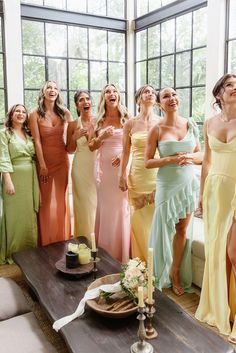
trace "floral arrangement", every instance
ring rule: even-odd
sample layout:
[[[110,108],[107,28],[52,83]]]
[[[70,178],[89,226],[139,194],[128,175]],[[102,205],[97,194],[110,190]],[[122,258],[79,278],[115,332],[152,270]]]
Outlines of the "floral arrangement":
[[[120,274],[120,285],[122,289],[130,299],[132,299],[137,305],[138,299],[138,287],[141,286],[143,287],[144,300],[147,296],[148,274],[148,270],[144,261],[143,261],[138,258],[134,258],[129,260],[127,264],[123,265]],[[110,293],[102,291],[101,297],[107,299],[114,293]]]

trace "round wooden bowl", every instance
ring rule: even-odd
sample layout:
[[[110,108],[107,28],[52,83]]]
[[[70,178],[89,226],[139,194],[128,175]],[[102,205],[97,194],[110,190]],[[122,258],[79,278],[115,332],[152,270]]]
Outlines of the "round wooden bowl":
[[[108,303],[104,302],[99,298],[94,299],[90,300],[87,300],[87,305],[96,312],[100,315],[111,318],[124,318],[135,313],[137,310],[137,306],[133,303],[125,303],[128,301],[128,297],[126,297],[122,294],[115,294],[110,298]],[[87,290],[93,289],[102,285],[107,284],[114,284],[120,280],[120,274],[112,274],[100,278],[91,283]],[[115,306],[120,303],[120,309],[115,310]],[[129,308],[125,308],[129,306]]]

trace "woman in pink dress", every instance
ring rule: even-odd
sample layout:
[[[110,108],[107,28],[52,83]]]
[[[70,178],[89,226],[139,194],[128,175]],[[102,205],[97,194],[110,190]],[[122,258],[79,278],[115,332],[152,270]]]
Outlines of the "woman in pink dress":
[[[123,125],[128,118],[128,114],[126,108],[121,104],[120,97],[117,88],[112,83],[104,87],[101,93],[98,109],[97,123],[93,137],[90,141],[89,145],[91,150],[98,149],[96,174],[97,184],[97,194],[98,202],[96,215],[95,230],[98,246],[102,247],[114,258],[124,263],[129,259],[130,241],[130,211],[128,201],[128,196],[127,191],[123,192],[118,188],[120,158],[122,151]]]
[[[41,197],[41,206],[39,212],[39,241],[40,245],[45,245],[56,242],[66,240],[70,238],[70,215],[68,205],[68,179],[69,163],[64,141],[64,129],[67,122],[72,121],[72,117],[69,111],[63,106],[60,94],[55,81],[47,81],[40,91],[37,108],[31,112],[29,121],[32,134],[34,140],[37,157]]]

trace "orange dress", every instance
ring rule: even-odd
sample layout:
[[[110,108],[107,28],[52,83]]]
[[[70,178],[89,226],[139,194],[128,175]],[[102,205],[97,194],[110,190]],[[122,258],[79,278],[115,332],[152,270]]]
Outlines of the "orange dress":
[[[46,126],[41,124],[40,118],[38,121],[44,159],[48,170],[49,179],[47,183],[40,182],[41,202],[41,206],[39,210],[39,241],[40,245],[44,245],[70,239],[70,217],[68,197],[68,182],[69,162],[63,137],[64,133],[64,123],[54,126]]]

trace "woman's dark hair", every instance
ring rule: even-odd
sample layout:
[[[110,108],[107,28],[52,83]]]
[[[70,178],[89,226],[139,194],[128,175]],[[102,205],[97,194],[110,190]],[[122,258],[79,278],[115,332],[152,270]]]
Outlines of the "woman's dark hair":
[[[45,92],[50,82],[52,82],[56,84],[56,82],[52,80],[48,80],[50,81],[46,81],[42,88],[41,88],[38,99],[38,104],[37,113],[43,118],[45,118],[45,112],[46,110],[44,102],[44,98]],[[55,102],[54,107],[53,109],[55,114],[59,116],[61,120],[64,120],[65,110],[65,108],[64,108],[60,92],[58,89],[58,94],[56,99]]]
[[[137,91],[135,94],[135,101],[138,106],[139,104],[139,100],[141,96],[147,87],[151,87],[154,91],[156,95],[156,102],[157,100],[157,96],[158,92],[156,90],[153,86],[149,84],[144,84],[146,85],[141,86]],[[138,111],[140,111],[140,107],[139,105]]]
[[[160,103],[160,95],[163,90],[167,88],[171,88],[172,89],[176,92],[176,91],[173,87],[165,86],[167,87],[163,87],[158,91],[157,92],[157,103]]]
[[[79,116],[80,116],[80,112],[78,108],[77,107],[77,102],[81,94],[84,93],[88,95],[91,101],[92,101],[92,97],[90,93],[86,90],[77,90],[75,94],[74,95],[74,102],[76,106],[77,114]]]
[[[28,127],[28,112],[26,108],[23,104],[16,104],[12,106],[7,113],[5,123],[6,130],[11,134],[13,134],[13,123],[12,119],[13,115],[16,110],[18,106],[20,106],[24,107],[26,114],[26,119],[22,126],[23,131],[27,134],[30,135],[30,131]]]
[[[212,91],[212,93],[215,99],[215,103],[214,101],[213,106],[216,105],[221,109],[222,109],[222,105],[219,96],[223,94],[224,90],[224,85],[227,80],[233,77],[234,78],[236,78],[236,75],[227,73],[228,74],[223,75],[216,83]]]

